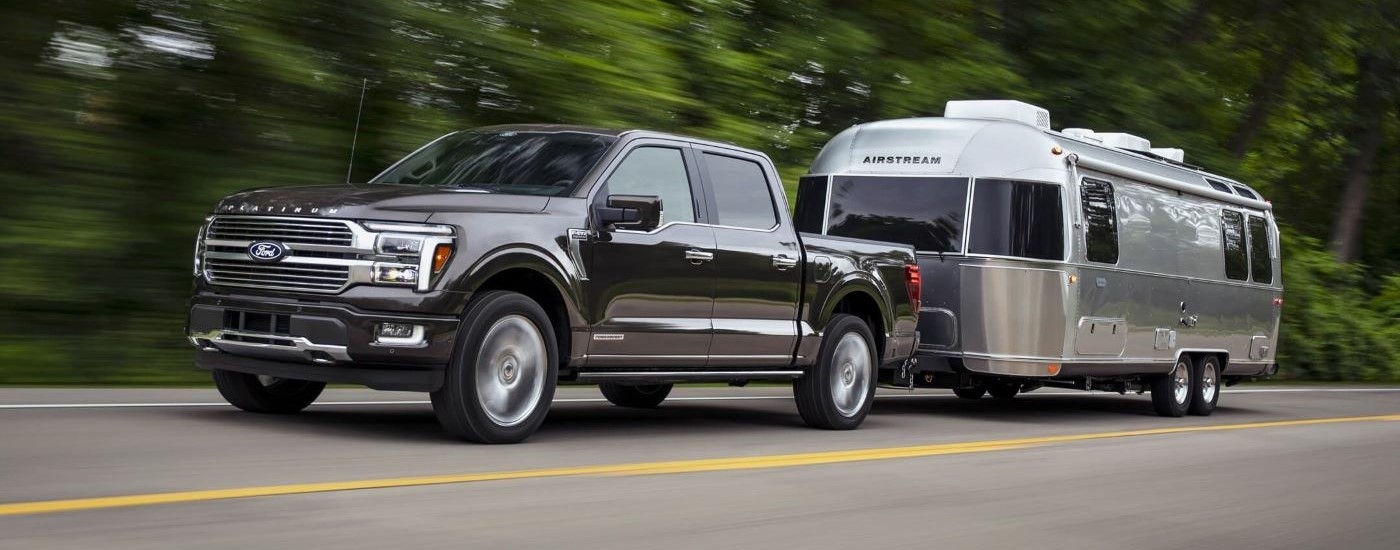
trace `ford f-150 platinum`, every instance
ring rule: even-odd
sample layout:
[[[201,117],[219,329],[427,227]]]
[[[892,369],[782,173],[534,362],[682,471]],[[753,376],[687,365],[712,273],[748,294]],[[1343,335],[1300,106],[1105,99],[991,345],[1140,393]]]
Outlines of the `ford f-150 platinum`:
[[[765,154],[666,133],[520,124],[447,134],[405,157],[366,184],[264,188],[237,193],[220,201],[198,234],[188,328],[200,368],[209,369],[222,396],[241,410],[292,414],[312,404],[327,383],[359,384],[379,389],[429,392],[436,415],[449,435],[489,443],[519,442],[540,427],[559,382],[598,383],[608,400],[620,406],[651,407],[662,403],[675,382],[791,380],[801,418],[812,427],[855,429],[870,409],[880,367],[901,365],[915,347],[919,270],[911,246],[799,233],[790,218],[778,174]]]

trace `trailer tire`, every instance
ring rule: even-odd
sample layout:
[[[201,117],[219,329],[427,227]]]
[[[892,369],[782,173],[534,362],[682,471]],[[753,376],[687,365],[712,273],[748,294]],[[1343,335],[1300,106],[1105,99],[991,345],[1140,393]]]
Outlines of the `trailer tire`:
[[[982,386],[972,386],[974,387],[953,388],[953,391],[956,396],[963,399],[975,400],[980,399],[987,393],[987,389]]]
[[[442,387],[430,394],[434,412],[445,431],[453,437],[480,443],[517,443],[523,441],[536,431],[547,415],[557,384],[558,369],[557,342],[550,319],[539,304],[523,294],[507,291],[488,291],[478,295],[468,307],[457,335],[457,347],[446,371]]]
[[[1001,400],[1010,400],[1017,396],[1020,392],[1020,388],[1019,384],[1003,383],[990,384],[987,389],[989,394],[994,398]]]
[[[267,414],[291,414],[301,411],[311,404],[323,392],[326,383],[320,382],[269,377],[239,372],[216,369],[212,371],[212,377],[220,394],[232,405],[244,411]]]
[[[599,383],[600,391],[608,401],[617,406],[632,408],[655,408],[664,401],[673,388],[673,384],[643,384],[639,385],[631,384],[609,383]]]
[[[878,362],[873,335],[864,321],[852,315],[838,314],[831,318],[823,339],[817,361],[804,376],[793,382],[794,396],[800,416],[808,426],[822,429],[847,430],[856,428],[865,420],[874,400],[876,371]]]
[[[1151,383],[1151,390],[1153,406],[1158,415],[1166,417],[1181,417],[1186,413],[1191,400],[1191,391],[1195,384],[1192,380],[1194,376],[1194,365],[1189,355],[1182,354],[1173,368],[1169,373],[1154,378]]]
[[[1192,376],[1191,402],[1188,409],[1189,414],[1199,416],[1208,416],[1215,410],[1220,394],[1220,361],[1216,355],[1206,355],[1196,362],[1195,369]]]

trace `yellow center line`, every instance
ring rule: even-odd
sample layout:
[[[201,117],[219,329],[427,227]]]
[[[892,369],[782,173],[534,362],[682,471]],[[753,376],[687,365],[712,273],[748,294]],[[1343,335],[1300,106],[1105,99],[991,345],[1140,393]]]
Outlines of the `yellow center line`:
[[[627,476],[705,472],[788,467],[1011,450],[1058,443],[1130,437],[1361,422],[1400,421],[1400,414],[1326,418],[1163,428],[912,446],[772,455],[587,466],[330,482],[220,489],[0,504],[0,516],[62,512],[111,508],[340,491],[469,483],[488,481],[597,475],[608,476]]]

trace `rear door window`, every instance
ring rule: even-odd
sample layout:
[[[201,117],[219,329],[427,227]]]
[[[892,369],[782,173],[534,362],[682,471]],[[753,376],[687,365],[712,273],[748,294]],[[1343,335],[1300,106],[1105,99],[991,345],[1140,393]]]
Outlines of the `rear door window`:
[[[831,196],[829,235],[907,244],[922,252],[961,253],[968,188],[968,178],[937,177],[833,176]]]
[[[1248,219],[1249,243],[1249,255],[1252,274],[1251,280],[1259,283],[1272,284],[1273,280],[1272,263],[1272,245],[1266,220],[1261,217],[1250,215]]]
[[[969,253],[1051,260],[1062,260],[1064,256],[1064,217],[1060,185],[1033,182],[993,179],[977,179],[974,184],[973,209],[969,234]]]
[[[776,205],[762,167],[758,162],[705,152],[703,156],[717,211],[717,225],[764,230],[773,228],[777,223]]]
[[[1228,210],[1222,210],[1222,247],[1224,252],[1225,266],[1225,274],[1228,279],[1244,281],[1249,279],[1249,264],[1247,256],[1245,236],[1244,217],[1240,212]]]
[[[1085,178],[1082,182],[1080,190],[1081,204],[1085,225],[1086,260],[1093,262],[1111,264],[1116,264],[1119,258],[1118,225],[1116,210],[1116,204],[1113,185],[1106,181]]]
[[[798,231],[812,233],[822,233],[825,220],[826,202],[828,176],[805,176],[799,179],[799,183],[794,216],[794,222]]]

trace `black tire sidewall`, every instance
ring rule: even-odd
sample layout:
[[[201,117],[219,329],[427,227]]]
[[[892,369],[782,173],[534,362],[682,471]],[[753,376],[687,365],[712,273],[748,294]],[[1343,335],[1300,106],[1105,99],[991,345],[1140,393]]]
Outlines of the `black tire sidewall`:
[[[1153,380],[1151,389],[1154,408],[1159,415],[1167,417],[1180,417],[1185,415],[1191,402],[1196,383],[1194,379],[1196,373],[1194,363],[1188,355],[1182,355],[1173,365],[1172,370],[1166,374],[1158,377]],[[1185,363],[1190,389],[1186,402],[1181,404],[1175,400],[1174,374],[1178,365]]]
[[[873,405],[879,366],[879,353],[872,333],[864,320],[851,315],[839,314],[832,317],[822,342],[817,362],[813,365],[806,375],[795,382],[794,387],[799,409],[804,420],[814,427],[843,430],[856,428],[862,423]],[[830,383],[832,377],[836,375],[832,359],[839,341],[847,334],[855,332],[866,341],[870,356],[869,386],[862,406],[851,416],[842,415],[835,405]]]
[[[468,307],[458,337],[452,363],[447,367],[442,388],[432,394],[434,410],[446,430],[453,435],[481,443],[515,443],[523,441],[537,430],[547,414],[554,395],[558,376],[558,352],[557,337],[549,317],[538,303],[523,294],[507,291],[488,291],[478,296]],[[543,337],[547,358],[544,386],[537,405],[525,420],[513,426],[502,426],[494,422],[481,407],[475,383],[477,357],[487,331],[497,320],[512,314],[522,315],[531,321]]]
[[[626,384],[605,382],[599,384],[600,391],[609,402],[618,406],[633,408],[653,408],[659,406],[667,397],[673,388],[673,384],[666,383],[660,384]]]
[[[1219,359],[1213,355],[1208,355],[1196,361],[1192,373],[1190,402],[1187,413],[1198,416],[1208,416],[1215,410],[1220,396],[1221,367]],[[1207,364],[1214,365],[1216,385],[1214,396],[1208,402],[1204,398],[1204,374]]]
[[[217,389],[223,398],[236,407],[249,412],[269,414],[289,414],[298,412],[306,408],[322,393],[326,384],[321,382],[287,379],[280,379],[272,386],[264,386],[257,375],[246,373],[216,369],[210,372]]]

